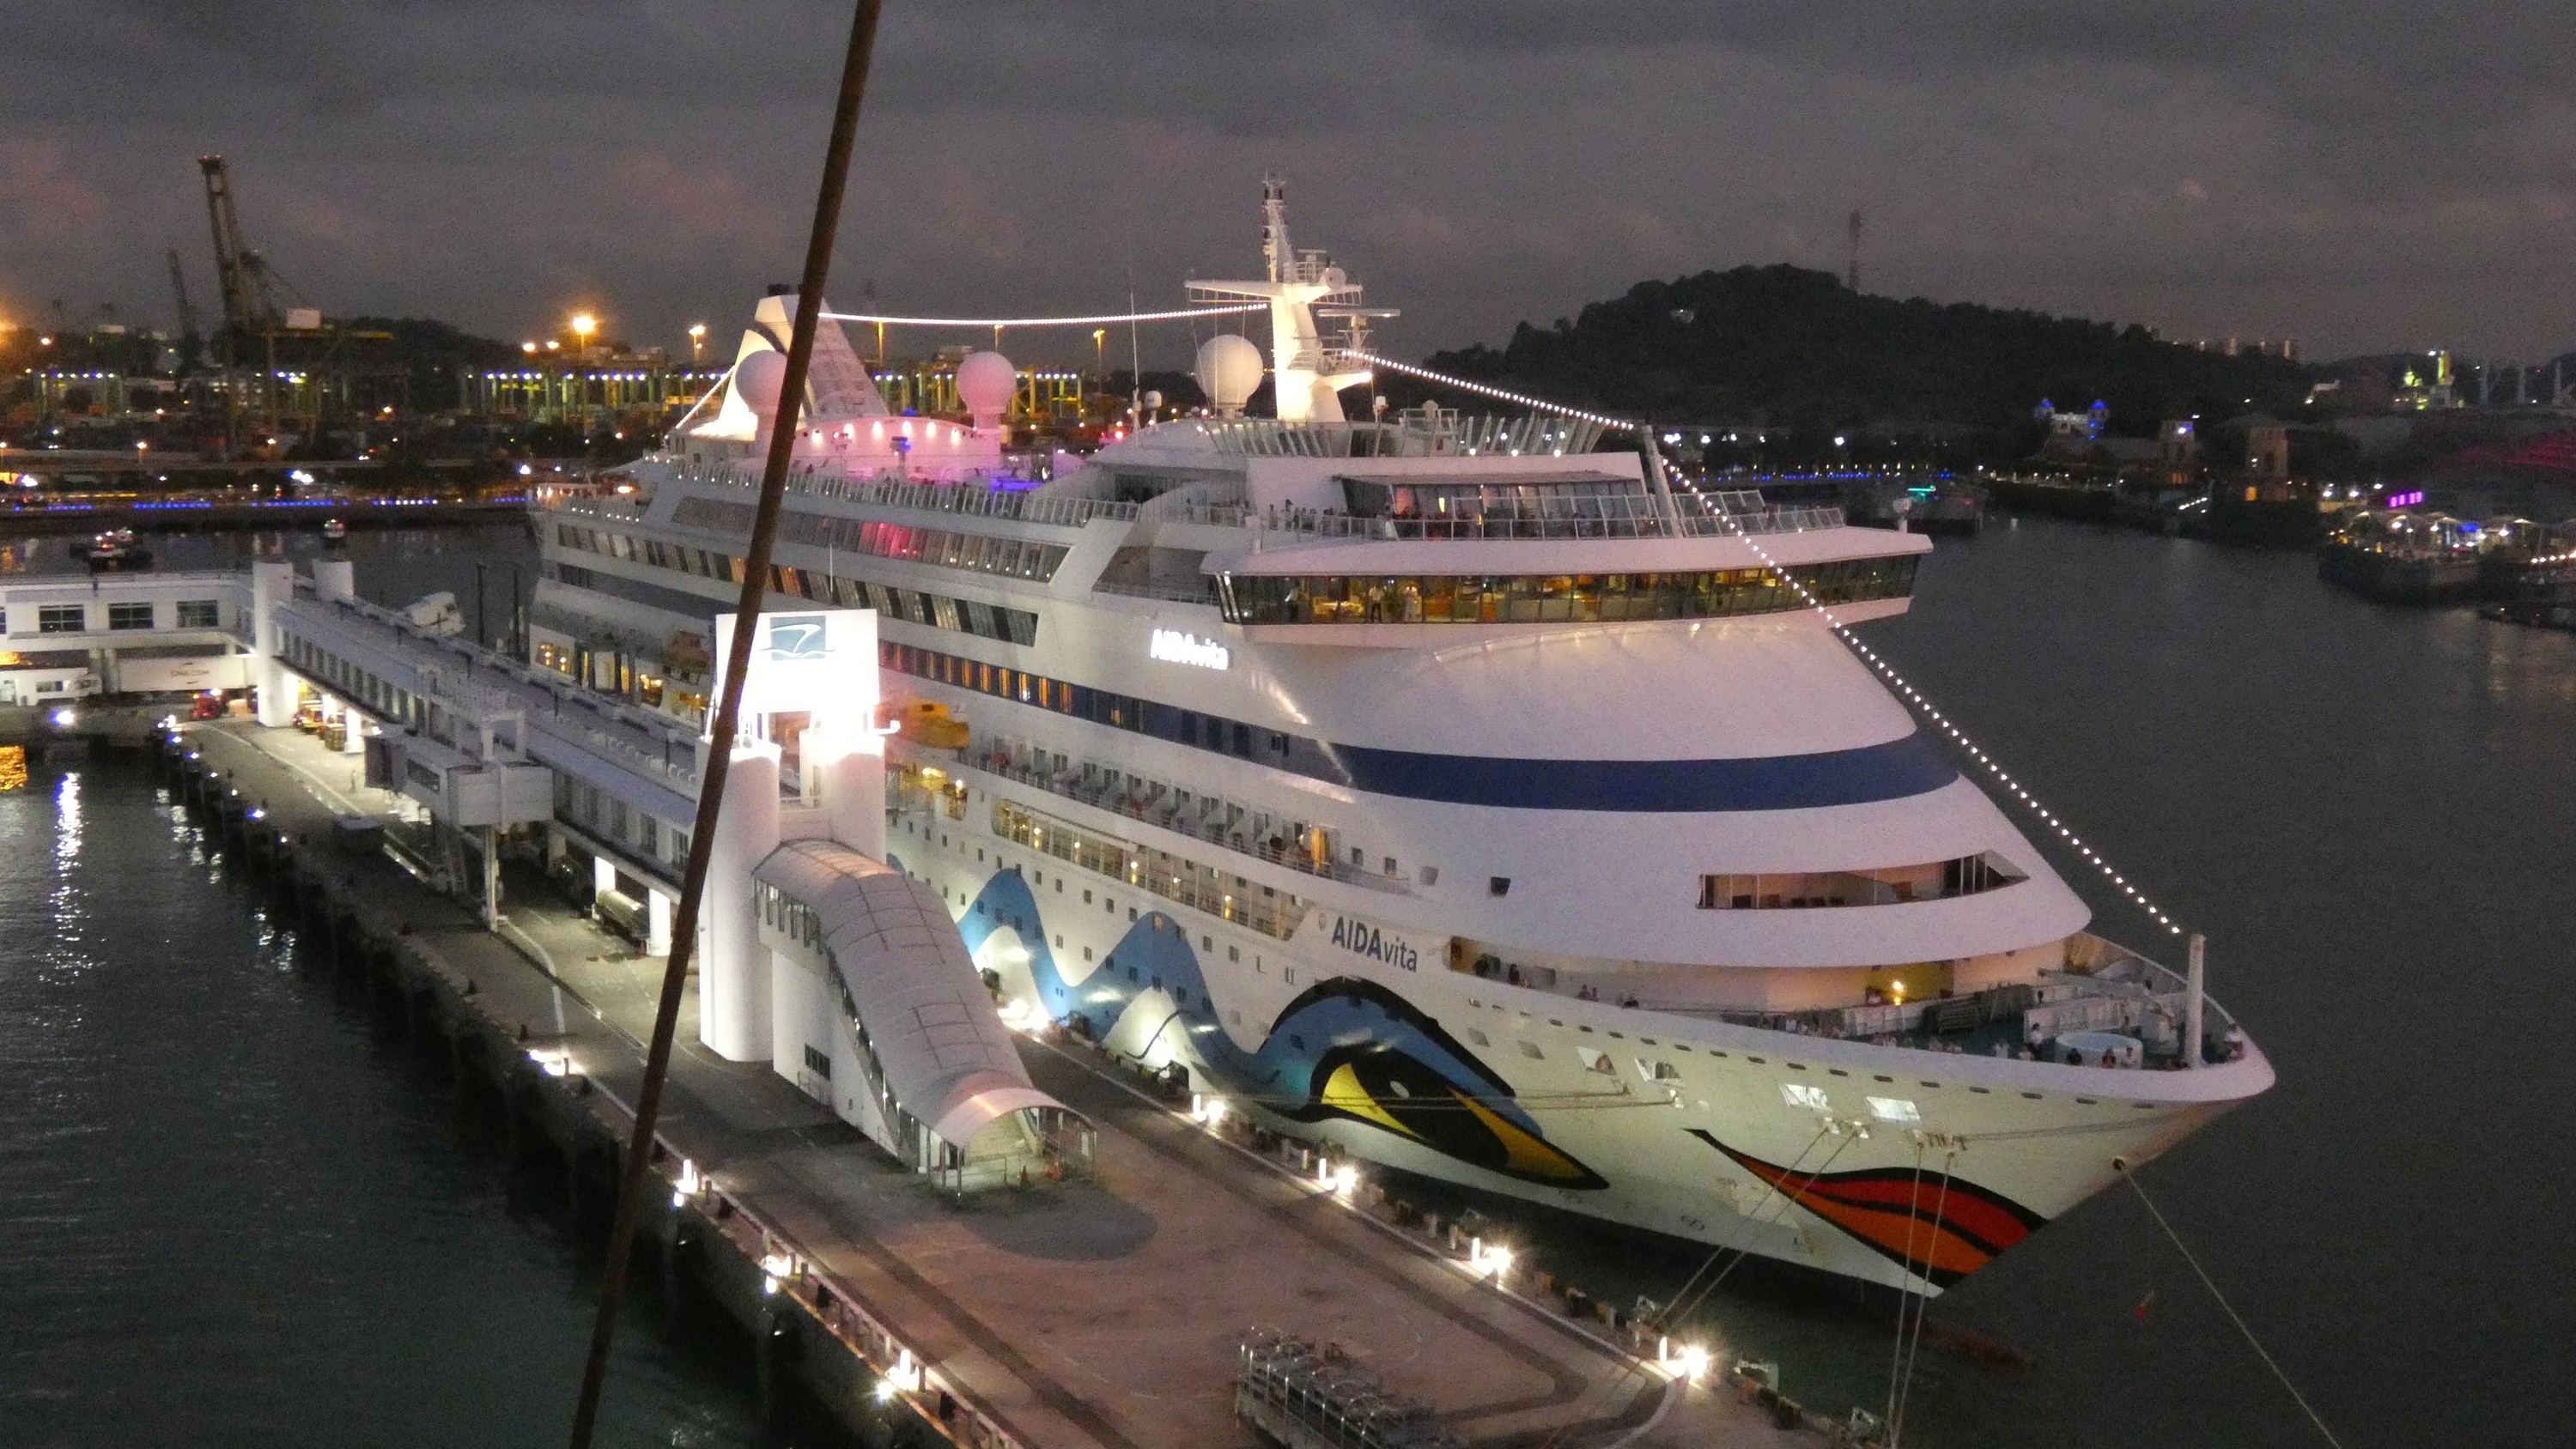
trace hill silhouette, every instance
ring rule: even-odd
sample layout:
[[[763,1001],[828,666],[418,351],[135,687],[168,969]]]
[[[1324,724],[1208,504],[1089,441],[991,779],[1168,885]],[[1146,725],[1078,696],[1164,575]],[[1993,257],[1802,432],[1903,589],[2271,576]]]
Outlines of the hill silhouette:
[[[1740,423],[1774,429],[1782,443],[1828,444],[1834,432],[1941,440],[1999,456],[2019,456],[2037,437],[2030,412],[2043,398],[2076,412],[2099,400],[2109,403],[2113,433],[2145,437],[2170,416],[2226,417],[2254,409],[2295,416],[2311,380],[2309,368],[2277,357],[2225,354],[2158,340],[2144,329],[1993,307],[1853,293],[1831,274],[1781,264],[1645,282],[1545,328],[1523,323],[1501,349],[1479,345],[1434,356],[1429,366],[1543,396],[1676,423]]]

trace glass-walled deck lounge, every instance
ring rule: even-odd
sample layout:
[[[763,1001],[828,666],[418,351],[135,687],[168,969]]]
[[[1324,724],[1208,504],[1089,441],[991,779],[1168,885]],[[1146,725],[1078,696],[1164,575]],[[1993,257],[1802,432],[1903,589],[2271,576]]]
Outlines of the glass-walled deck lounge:
[[[1220,578],[1220,603],[1227,622],[1245,625],[1289,624],[1591,622],[1711,618],[1793,610],[1806,603],[1777,570],[1756,567],[1679,573],[1501,576],[1262,576],[1230,574]],[[1915,578],[1917,555],[1835,561],[1790,571],[1819,602],[1829,605],[1908,597]]]

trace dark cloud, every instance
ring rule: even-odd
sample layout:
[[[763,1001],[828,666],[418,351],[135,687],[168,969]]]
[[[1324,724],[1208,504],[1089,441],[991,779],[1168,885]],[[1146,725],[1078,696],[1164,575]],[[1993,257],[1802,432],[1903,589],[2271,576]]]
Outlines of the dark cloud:
[[[2313,351],[2423,345],[2534,355],[2566,345],[2576,199],[2576,33],[2556,7],[2500,2],[2446,15],[2395,5],[2109,3],[2020,9],[1952,0],[1895,5],[1636,3],[1024,4],[959,0],[889,7],[838,271],[844,299],[871,278],[889,306],[1033,310],[1176,298],[1182,278],[1252,265],[1254,183],[1269,168],[1290,176],[1300,242],[1330,246],[1386,302],[1406,308],[1387,343],[1419,352],[1564,313],[1643,277],[1779,258],[1839,269],[1845,211],[1865,210],[1870,287],[2143,321],[2180,336],[2303,336]],[[541,329],[575,303],[603,307],[632,338],[669,341],[688,320],[730,321],[761,283],[794,271],[847,9],[821,0],[230,0],[91,0],[13,23],[0,86],[0,306],[115,302],[127,316],[166,317],[160,249],[177,244],[211,296],[194,155],[232,155],[246,229],[303,293],[337,311],[428,311],[507,337]]]

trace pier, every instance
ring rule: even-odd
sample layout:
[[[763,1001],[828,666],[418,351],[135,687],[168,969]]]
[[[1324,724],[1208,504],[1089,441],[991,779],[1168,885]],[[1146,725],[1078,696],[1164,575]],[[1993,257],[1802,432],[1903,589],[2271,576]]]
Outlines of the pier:
[[[751,1334],[765,1408],[792,1382],[852,1429],[898,1442],[1151,1449],[1265,1443],[1237,1412],[1248,1344],[1304,1340],[1430,1411],[1402,1443],[1701,1446],[1804,1444],[1711,1377],[1700,1381],[1531,1289],[1533,1276],[1398,1218],[1381,1193],[1301,1148],[1222,1119],[1210,1125],[1089,1047],[1020,1036],[1014,1043],[1033,1083],[1088,1121],[1095,1135],[1088,1177],[966,1196],[943,1192],[762,1062],[729,1062],[699,1044],[693,982],[653,1166],[669,1186],[646,1225],[655,1267],[690,1311],[720,1314]],[[661,966],[513,873],[493,931],[476,908],[437,892],[379,844],[345,845],[399,824],[392,794],[365,786],[361,761],[301,732],[226,720],[163,735],[156,756],[201,822],[261,880],[320,955],[365,979],[385,1021],[452,1063],[460,1088],[496,1104],[515,1152],[555,1160],[580,1218],[605,1221]]]

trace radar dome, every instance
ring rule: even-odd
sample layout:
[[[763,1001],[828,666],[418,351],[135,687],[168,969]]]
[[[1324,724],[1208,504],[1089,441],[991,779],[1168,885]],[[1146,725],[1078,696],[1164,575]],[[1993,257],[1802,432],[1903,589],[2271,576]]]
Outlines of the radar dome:
[[[1017,390],[1017,369],[1006,356],[993,351],[978,351],[960,360],[956,370],[955,383],[958,396],[979,431],[998,426],[1007,413]]]
[[[1259,348],[1240,334],[1219,333],[1198,348],[1193,376],[1220,416],[1235,417],[1261,381],[1265,365]]]
[[[786,356],[776,350],[763,349],[745,356],[737,363],[734,374],[734,390],[766,426],[774,418],[787,364]]]

